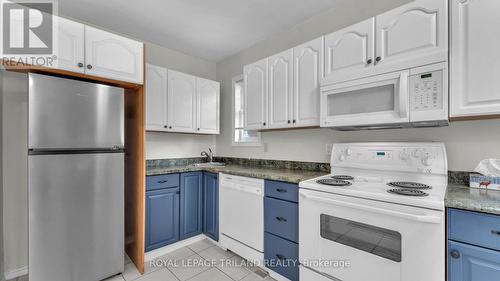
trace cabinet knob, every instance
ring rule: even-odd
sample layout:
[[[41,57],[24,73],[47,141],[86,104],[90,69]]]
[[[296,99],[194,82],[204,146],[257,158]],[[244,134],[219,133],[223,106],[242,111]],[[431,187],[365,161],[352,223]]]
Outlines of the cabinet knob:
[[[200,128],[197,128],[198,131],[200,131]]]
[[[293,120],[294,125],[296,122],[296,120]]]
[[[166,129],[169,127],[166,125],[163,127]]]
[[[368,59],[366,63],[369,65],[373,63],[373,60],[372,59]]]
[[[456,250],[452,250],[450,254],[451,257],[455,259],[461,258],[460,257],[460,252]]]
[[[79,65],[77,66],[81,68],[84,67],[84,64],[80,62],[76,65]]]
[[[172,126],[167,127],[170,129],[172,129]]]
[[[286,257],[280,254],[276,254],[276,256],[278,260],[283,260],[281,261],[286,260]]]
[[[88,68],[89,70],[92,69],[92,65],[88,64],[87,66],[87,70]]]
[[[288,120],[287,123],[290,124],[291,122],[291,120]]]
[[[379,63],[382,59],[379,55],[377,58],[376,56],[375,63],[375,64]]]
[[[263,122],[263,126],[266,126],[266,122]]]

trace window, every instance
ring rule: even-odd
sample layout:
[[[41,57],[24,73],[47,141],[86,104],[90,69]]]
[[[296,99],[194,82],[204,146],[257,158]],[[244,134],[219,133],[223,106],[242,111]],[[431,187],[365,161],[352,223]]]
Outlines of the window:
[[[233,141],[232,139],[233,146],[261,146],[261,137],[259,131],[248,131],[243,129],[244,127],[244,81],[242,75],[234,77],[232,81],[233,89]]]

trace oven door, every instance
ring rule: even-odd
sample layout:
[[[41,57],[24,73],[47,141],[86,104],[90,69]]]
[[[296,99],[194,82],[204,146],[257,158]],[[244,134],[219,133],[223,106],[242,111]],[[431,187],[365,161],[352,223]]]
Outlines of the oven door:
[[[371,126],[393,124],[405,124],[409,127],[409,70],[391,73],[330,85],[322,86],[321,91],[321,127],[350,127]]]
[[[334,280],[351,281],[367,280],[374,281],[420,281],[425,280],[444,281],[445,275],[445,245],[444,216],[443,212],[377,201],[337,195],[301,189],[299,201],[299,254],[302,265]]]

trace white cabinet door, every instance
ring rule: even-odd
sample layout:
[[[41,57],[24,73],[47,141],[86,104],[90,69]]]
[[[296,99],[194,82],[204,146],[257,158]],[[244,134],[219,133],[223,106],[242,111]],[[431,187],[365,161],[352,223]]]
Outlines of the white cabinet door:
[[[167,131],[166,124],[167,114],[167,69],[162,67],[147,64],[146,67],[146,130],[153,131]]]
[[[292,81],[293,77],[293,49],[288,50],[275,55],[269,58],[269,89],[268,96],[269,94],[268,103],[268,124],[267,128],[273,129],[276,128],[282,128],[293,127],[291,110],[293,110],[292,103],[292,91],[293,85]]]
[[[197,133],[206,134],[219,134],[219,125],[220,103],[220,86],[219,82],[209,80],[196,77],[197,97]]]
[[[294,89],[293,100],[294,114],[293,125],[296,127],[319,126],[320,122],[320,80],[323,76],[323,37],[298,46],[294,48],[293,52],[294,60]]]
[[[377,44],[376,55],[379,60],[376,65],[396,65],[400,69],[417,65],[423,65],[438,62],[446,61],[448,57],[448,17],[447,0],[417,0],[382,14],[376,17],[376,40]]]
[[[133,40],[111,33],[91,27],[85,25],[85,40],[86,74],[104,77],[112,79],[142,84],[143,80],[143,62],[144,58],[143,49],[143,43]]]
[[[335,32],[329,35],[325,36],[325,76],[336,75],[340,73],[348,74],[361,72],[373,68],[375,44],[374,46],[375,26],[375,18],[371,18],[367,20]]]
[[[194,76],[170,70],[168,70],[168,91],[167,114],[168,116],[167,123],[169,131],[188,133],[194,133],[196,125],[196,79]]]
[[[500,19],[499,15],[500,7],[500,0],[451,0],[451,24],[451,74],[450,87],[451,117],[457,117],[481,115],[495,115],[500,114],[500,89],[497,84],[500,76],[500,60],[498,54],[500,43]]]
[[[257,130],[266,128],[267,113],[266,115],[267,107],[267,83],[268,59],[266,58],[244,67],[245,94],[244,105],[244,121],[245,129],[250,130]]]
[[[85,55],[84,51],[85,43],[84,39],[85,37],[85,25],[74,21],[59,17],[53,17],[58,31],[55,35],[56,44],[55,53],[57,57],[54,67],[60,69],[66,70],[74,72],[84,73],[85,69],[84,65],[85,61]]]

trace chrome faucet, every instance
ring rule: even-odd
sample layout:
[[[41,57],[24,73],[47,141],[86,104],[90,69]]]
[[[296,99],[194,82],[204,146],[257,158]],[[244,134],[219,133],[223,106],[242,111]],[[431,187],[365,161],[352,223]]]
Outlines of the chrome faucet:
[[[210,163],[213,162],[213,150],[212,152],[211,148],[209,148],[209,153],[205,152],[207,151],[202,151],[201,154],[201,156],[204,156],[208,158],[208,162]]]

